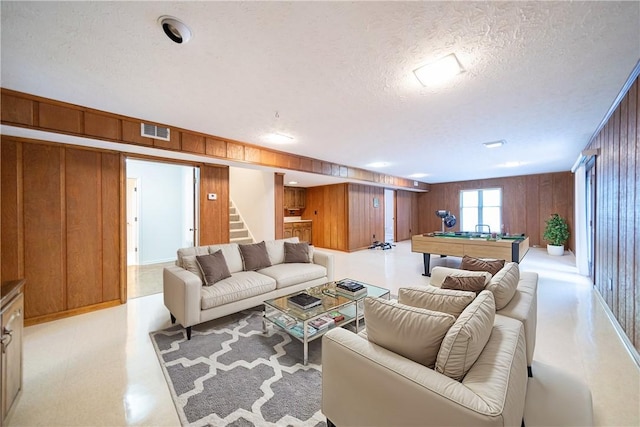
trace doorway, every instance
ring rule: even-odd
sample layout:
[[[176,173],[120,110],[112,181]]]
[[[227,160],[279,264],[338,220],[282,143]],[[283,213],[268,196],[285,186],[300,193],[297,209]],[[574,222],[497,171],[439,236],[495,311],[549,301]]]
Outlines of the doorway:
[[[586,191],[586,207],[585,205],[587,230],[586,237],[586,250],[588,258],[588,269],[589,275],[592,279],[592,280],[595,285],[595,248],[594,250],[595,234],[596,180],[595,157],[592,157],[585,166],[586,175],[585,179]]]
[[[199,168],[185,165],[128,158],[126,162],[127,192],[126,198],[127,226],[127,298],[135,298],[162,292],[162,269],[175,263],[177,249],[197,245],[198,241],[197,219],[198,207]]]
[[[384,219],[385,229],[384,242],[391,243],[395,242],[395,190],[388,189],[384,189]]]

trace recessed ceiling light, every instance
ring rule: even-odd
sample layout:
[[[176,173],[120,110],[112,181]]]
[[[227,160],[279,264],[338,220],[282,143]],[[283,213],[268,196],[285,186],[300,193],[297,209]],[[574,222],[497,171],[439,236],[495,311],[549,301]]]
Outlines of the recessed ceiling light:
[[[452,53],[432,63],[419,67],[413,71],[416,77],[423,86],[430,86],[439,84],[464,71],[457,57]]]
[[[425,173],[416,173],[406,176],[409,178],[415,178],[413,179],[422,178],[429,176],[429,174]]]
[[[286,144],[294,142],[294,138],[291,136],[285,134],[279,133],[270,133],[272,134],[267,134],[264,138],[269,142],[280,144]]]
[[[169,16],[162,16],[158,18],[158,20],[165,34],[174,42],[180,44],[187,43],[192,36],[191,30],[182,22],[176,18]]]
[[[503,146],[507,142],[504,140],[500,140],[498,141],[486,142],[482,144],[487,148],[495,148]]]
[[[375,168],[381,168],[389,166],[391,164],[388,162],[372,162],[374,163],[367,164],[366,167]]]
[[[526,164],[526,162],[510,161],[512,162],[507,162],[500,165],[498,166],[503,167],[510,168],[522,166]]]
[[[299,183],[296,181],[289,181],[288,184],[291,185],[295,185]]]

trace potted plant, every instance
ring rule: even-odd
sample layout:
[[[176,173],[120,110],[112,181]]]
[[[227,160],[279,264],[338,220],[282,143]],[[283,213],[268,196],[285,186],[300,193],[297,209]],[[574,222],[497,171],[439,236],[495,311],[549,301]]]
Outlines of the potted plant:
[[[545,221],[546,225],[543,237],[544,240],[550,242],[547,246],[547,250],[550,255],[564,255],[564,246],[570,235],[566,220],[556,213],[553,213],[550,218]]]

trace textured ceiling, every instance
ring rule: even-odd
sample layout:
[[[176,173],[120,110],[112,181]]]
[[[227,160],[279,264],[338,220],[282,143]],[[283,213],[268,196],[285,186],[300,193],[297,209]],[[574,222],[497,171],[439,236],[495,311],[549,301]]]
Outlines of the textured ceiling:
[[[2,87],[269,147],[321,159],[405,177],[415,173],[429,174],[420,180],[430,183],[569,170],[612,104],[640,57],[640,2],[136,2],[1,2],[1,83]],[[413,76],[414,68],[455,52],[466,71],[436,89],[422,87]],[[171,14],[188,24],[194,34],[190,43],[175,45],[163,34],[156,18]],[[275,130],[296,137],[293,144],[277,145],[264,141],[264,135]],[[508,142],[503,148],[488,150],[481,143],[503,139]],[[389,166],[377,169],[366,165],[384,160]]]

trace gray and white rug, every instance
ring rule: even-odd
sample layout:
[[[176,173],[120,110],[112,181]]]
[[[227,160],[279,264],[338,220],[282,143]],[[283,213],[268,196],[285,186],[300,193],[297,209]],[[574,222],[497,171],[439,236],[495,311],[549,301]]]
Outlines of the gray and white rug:
[[[324,416],[321,412],[321,354],[320,339],[309,343],[309,362],[307,366],[302,365],[302,344],[286,333],[270,325],[266,334],[262,332],[262,311],[246,311],[193,327],[192,339],[187,342],[184,328],[178,325],[150,334],[154,346],[183,426],[309,426],[318,427],[326,425]]]

